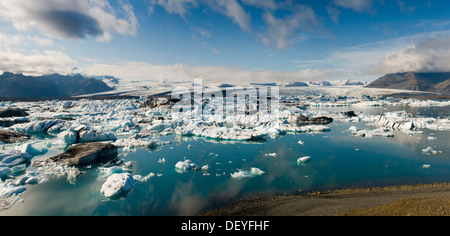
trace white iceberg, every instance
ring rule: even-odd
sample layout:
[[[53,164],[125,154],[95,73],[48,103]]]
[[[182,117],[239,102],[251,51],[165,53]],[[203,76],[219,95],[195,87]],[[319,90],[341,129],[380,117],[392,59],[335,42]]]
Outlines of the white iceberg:
[[[101,190],[100,191],[106,198],[110,198],[115,197],[130,190],[133,186],[135,181],[131,175],[131,174],[127,173],[123,173],[121,174],[114,174],[110,176],[102,186]]]
[[[33,144],[27,143],[28,144],[23,144],[16,149],[22,153],[27,153],[32,156],[35,156],[42,155],[48,152],[48,149],[44,147],[39,147],[31,145]]]
[[[252,178],[255,177],[260,176],[264,174],[265,174],[265,172],[258,168],[253,167],[249,170],[251,171],[246,171],[240,170],[239,172],[231,173],[231,177],[234,179]]]
[[[312,156],[304,156],[306,157],[302,157],[297,160],[298,165],[301,165],[306,163],[310,161],[311,157]]]
[[[175,166],[176,171],[180,173],[184,173],[185,172],[193,169],[197,167],[197,165],[190,160],[186,160],[184,161],[179,161]]]
[[[26,188],[22,186],[15,186],[12,184],[5,184],[1,182],[0,183],[0,199],[9,198],[20,194],[27,190],[26,189]]]
[[[422,168],[427,169],[431,167],[431,165],[429,164],[424,164],[423,163]]]
[[[142,182],[146,182],[151,178],[155,176],[154,172],[149,174],[145,176],[139,175],[133,175],[133,179],[136,181]]]
[[[20,153],[22,152],[15,150],[10,151],[5,153],[0,153],[0,167],[8,167],[10,168],[19,165],[23,164],[29,161],[32,157],[30,154],[26,153]]]
[[[442,151],[437,151],[435,150],[431,147],[427,147],[426,149],[422,149],[422,153],[424,154],[431,155],[436,155]]]
[[[389,137],[394,137],[394,133],[388,129],[378,128],[380,129],[368,130],[361,130],[354,126],[351,126],[348,131],[351,132],[354,137],[372,138],[376,136]]]
[[[60,130],[58,129],[51,129],[53,126],[57,126],[60,128],[62,127],[63,123],[67,122],[63,120],[44,120],[42,121],[34,121],[29,123],[21,124],[14,125],[12,128],[16,130],[16,131],[28,133],[45,133],[51,130],[52,132],[56,132]]]
[[[98,142],[109,141],[115,141],[117,140],[116,136],[112,133],[106,132],[102,132],[94,129],[88,126],[83,125],[75,128],[71,128],[58,134],[58,139],[64,143],[69,146],[73,144],[80,143]]]

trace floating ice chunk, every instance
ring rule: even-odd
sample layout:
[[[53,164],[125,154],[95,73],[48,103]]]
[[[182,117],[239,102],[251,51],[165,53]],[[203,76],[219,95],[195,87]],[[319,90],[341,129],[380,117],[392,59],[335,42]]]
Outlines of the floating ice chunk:
[[[193,169],[198,166],[190,160],[184,160],[186,161],[181,161],[176,164],[175,167],[176,171],[180,173],[183,173],[189,170]]]
[[[58,134],[58,139],[64,143],[68,146],[73,145],[71,144],[76,144],[78,141],[78,132],[72,129],[71,129],[64,131]]]
[[[430,141],[436,140],[436,137],[430,136],[426,138]]]
[[[300,140],[298,143],[298,144],[303,145],[304,145],[304,141]]]
[[[310,161],[311,157],[312,156],[304,156],[306,157],[302,157],[297,160],[298,165],[301,165],[306,163]]]
[[[23,144],[16,149],[23,153],[27,153],[32,156],[35,156],[42,155],[48,152],[48,149],[44,147],[35,147],[31,144],[27,143],[29,144]]]
[[[0,199],[3,199],[12,197],[20,194],[25,191],[26,191],[26,188],[22,186],[15,186],[12,184],[11,183],[7,184],[3,183],[0,181]]]
[[[362,101],[352,104],[353,107],[373,107],[384,106],[384,103],[381,101]]]
[[[64,123],[67,121],[61,120],[46,120],[42,121],[34,121],[29,123],[21,124],[14,125],[13,127],[16,131],[28,133],[44,133],[46,132],[55,125]],[[54,130],[52,131],[56,131],[58,130]]]
[[[151,178],[155,176],[155,174],[153,173],[151,173],[146,176],[138,175],[134,175],[133,178],[135,181],[143,182],[146,182]]]
[[[131,174],[127,173],[123,173],[121,174],[114,174],[110,176],[102,186],[101,190],[100,191],[105,197],[110,198],[117,196],[128,191],[132,188],[135,181],[131,175]]]
[[[331,130],[328,126],[322,125],[308,125],[306,126],[287,126],[283,127],[284,130],[294,132],[309,132],[316,133],[327,132]]]
[[[429,164],[423,164],[422,167],[423,168],[427,169],[431,167],[431,165]]]
[[[436,155],[440,152],[435,150],[431,147],[427,147],[426,149],[422,149],[422,153],[424,154],[431,155]]]
[[[161,157],[158,161],[158,163],[164,164],[166,162],[165,158],[162,158],[161,160]]]
[[[11,168],[11,167],[23,164],[29,161],[32,157],[32,156],[27,153],[20,153],[22,152],[15,150],[13,150],[6,153],[0,153],[0,167],[7,167]]]
[[[277,157],[277,153],[267,153],[269,154],[265,154],[265,157]]]
[[[349,128],[349,130],[353,136],[357,137],[372,138],[375,136],[390,137],[394,137],[394,133],[391,131],[387,129],[383,129],[365,130],[360,130],[354,126],[353,126]]]
[[[231,127],[233,128],[225,127],[221,127],[211,126],[205,125],[201,123],[190,123],[189,125],[180,127],[180,126],[175,129],[175,134],[187,136],[191,135],[214,139],[227,140],[234,140],[239,141],[254,140],[264,138],[268,133],[264,131],[253,129],[244,129],[237,127]]]
[[[26,164],[23,164],[15,166],[10,169],[10,174],[12,175],[16,175],[26,171],[27,166]]]
[[[104,133],[96,130],[90,129],[82,129],[78,134],[79,138],[78,142],[81,143],[97,142],[106,141],[116,141],[117,139],[115,135],[111,133]]]
[[[120,147],[127,147],[131,148],[131,149],[135,147],[150,148],[156,147],[159,144],[158,141],[154,140],[150,140],[134,139],[120,139],[116,141],[113,144]]]
[[[10,168],[6,167],[0,167],[0,179],[3,179],[7,177],[10,173]]]
[[[232,173],[231,172],[231,177],[234,179],[253,178],[254,177],[260,176],[266,173],[258,168],[256,168],[252,167],[250,171],[244,171],[242,170],[238,172]]]
[[[201,169],[203,172],[207,172],[209,169],[209,165],[206,165],[201,168]]]
[[[352,126],[347,130],[353,134],[359,131],[360,129],[359,130],[356,126]]]

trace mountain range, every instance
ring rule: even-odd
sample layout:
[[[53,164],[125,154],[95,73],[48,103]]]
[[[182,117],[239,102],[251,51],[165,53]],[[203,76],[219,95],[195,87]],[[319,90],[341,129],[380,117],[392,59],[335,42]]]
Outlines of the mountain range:
[[[389,74],[382,77],[373,82],[365,87],[372,88],[382,88],[395,89],[408,90],[430,92],[439,93],[445,95],[450,95],[450,72],[440,73],[421,73],[410,72],[404,73]]]
[[[8,72],[4,72],[0,77],[0,97],[7,98],[63,98],[94,93],[105,92],[114,90],[102,81],[92,78],[87,78],[79,74],[73,75],[67,75],[53,74],[38,76],[26,76],[22,74],[17,74]]]

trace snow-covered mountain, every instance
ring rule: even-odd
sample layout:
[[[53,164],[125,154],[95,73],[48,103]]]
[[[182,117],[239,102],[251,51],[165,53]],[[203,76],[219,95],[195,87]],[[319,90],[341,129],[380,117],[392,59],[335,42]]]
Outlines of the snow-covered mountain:
[[[104,92],[114,90],[102,81],[92,78],[87,78],[79,74],[73,75],[66,75],[54,74],[38,76],[26,76],[22,74],[16,74],[8,72],[4,72],[0,77],[0,97],[7,98],[64,98],[81,95],[95,93]]]

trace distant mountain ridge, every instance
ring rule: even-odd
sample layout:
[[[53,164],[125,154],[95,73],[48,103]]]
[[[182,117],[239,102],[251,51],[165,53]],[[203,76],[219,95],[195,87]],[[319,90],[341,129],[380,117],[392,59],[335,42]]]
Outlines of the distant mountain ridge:
[[[16,74],[9,72],[4,72],[0,77],[0,97],[7,98],[66,98],[74,96],[111,91],[113,89],[103,82],[93,78],[87,78],[79,74],[73,75],[67,75],[53,74],[38,76],[26,76],[22,74]]]
[[[440,93],[446,95],[450,95],[450,72],[440,73],[421,73],[409,72],[407,73],[403,73],[389,74],[382,77],[371,83],[365,87],[372,88],[384,88],[395,89],[408,90],[429,92]]]

